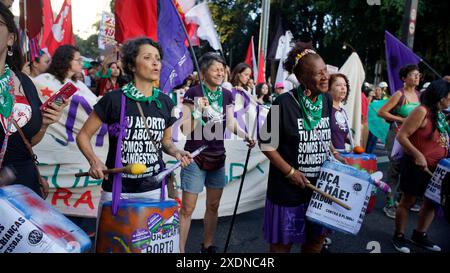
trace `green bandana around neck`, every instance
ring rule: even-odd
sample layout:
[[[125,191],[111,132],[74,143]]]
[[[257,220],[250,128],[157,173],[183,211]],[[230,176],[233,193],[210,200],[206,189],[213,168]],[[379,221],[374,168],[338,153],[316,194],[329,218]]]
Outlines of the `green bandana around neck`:
[[[13,108],[13,96],[12,92],[13,88],[13,79],[11,75],[11,71],[8,65],[6,63],[4,72],[0,77],[0,113],[3,117],[7,119],[11,115]]]
[[[437,119],[437,128],[439,132],[441,135],[450,134],[450,128],[446,120],[445,114],[441,111],[439,111]]]
[[[212,92],[204,83],[203,85],[205,93],[205,96],[208,98],[209,104],[216,112],[221,113],[223,112],[223,95],[220,85],[215,92]]]
[[[305,96],[301,87],[297,88],[297,94],[299,99],[299,103],[300,109],[305,116],[304,121],[304,126],[307,131],[314,129],[320,121],[322,117],[322,94],[318,95],[318,96],[315,102],[312,102],[312,100]]]
[[[152,96],[146,97],[144,95],[141,91],[138,90],[132,82],[131,82],[121,88],[124,93],[124,95],[133,100],[141,102],[147,102],[150,104],[154,101],[158,109],[162,109],[162,105],[158,98],[159,96],[160,91],[159,89],[154,87]]]

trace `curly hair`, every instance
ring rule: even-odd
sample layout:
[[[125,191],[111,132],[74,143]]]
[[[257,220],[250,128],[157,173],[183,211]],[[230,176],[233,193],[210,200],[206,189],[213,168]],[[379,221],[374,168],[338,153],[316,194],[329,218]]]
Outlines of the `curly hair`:
[[[49,67],[47,72],[53,75],[63,84],[66,78],[71,67],[71,62],[74,58],[75,54],[80,51],[77,47],[70,45],[62,45],[56,49]]]
[[[419,67],[417,65],[413,64],[410,64],[403,67],[399,70],[399,76],[402,81],[404,81],[403,79],[407,77],[409,73],[416,70],[419,71]]]
[[[344,104],[346,104],[350,91],[350,87],[348,78],[344,74],[340,73],[337,73],[330,75],[329,83],[329,87],[331,91],[331,85],[339,78],[343,78],[346,84],[347,90],[346,96],[345,97],[343,101]]]
[[[246,69],[250,69],[251,71],[251,67],[248,64],[244,63],[240,63],[236,65],[232,72],[231,79],[231,84],[234,86],[238,86],[239,84],[239,74],[246,70]]]
[[[149,45],[155,47],[158,51],[160,55],[161,61],[163,58],[163,52],[161,46],[156,42],[149,38],[145,37],[140,37],[128,40],[123,46],[121,50],[121,60],[123,65],[123,69],[126,75],[130,75],[134,80],[134,74],[133,70],[136,65],[136,59],[139,53],[140,47],[143,45]]]
[[[442,98],[446,98],[450,92],[450,82],[440,79],[432,82],[427,88],[421,95],[420,98],[421,104],[425,106],[430,109],[431,118],[433,122],[433,132],[436,128],[437,118],[439,110],[438,108],[438,104]]]
[[[23,60],[21,48],[19,40],[19,33],[16,25],[14,20],[14,16],[10,10],[0,1],[0,16],[3,20],[9,33],[13,33],[15,37],[15,40],[12,46],[11,50],[14,54],[11,56],[6,55],[6,62],[13,72],[14,71],[17,75],[21,71],[23,64]]]
[[[319,54],[315,53],[311,53],[307,54],[302,57],[297,61],[297,56],[303,52],[307,49],[314,50],[311,45],[301,42],[297,42],[288,54],[287,58],[283,64],[284,69],[291,73],[293,73],[297,78],[300,82],[300,77],[305,74],[306,68],[309,61],[313,59],[321,58]]]

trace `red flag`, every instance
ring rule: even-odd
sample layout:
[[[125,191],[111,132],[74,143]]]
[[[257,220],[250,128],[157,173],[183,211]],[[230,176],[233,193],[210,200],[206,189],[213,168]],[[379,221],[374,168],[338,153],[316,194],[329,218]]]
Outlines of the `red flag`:
[[[252,36],[248,47],[244,63],[245,63],[251,67],[253,67],[253,36]]]
[[[255,53],[254,46],[253,37],[252,35],[250,42],[247,52],[246,57],[244,62],[250,66],[252,70],[252,77],[255,81],[257,79],[258,73],[258,68],[257,66]]]
[[[48,38],[52,31],[52,26],[54,22],[53,12],[52,10],[51,1],[49,0],[42,0],[42,5],[43,25],[40,40],[40,47],[43,48],[47,48],[47,47],[46,43]]]
[[[157,41],[157,0],[116,0],[115,5],[115,20],[116,24],[115,33],[115,38],[118,43],[123,43],[125,40],[141,36],[145,36],[149,37],[155,41]]]
[[[187,24],[185,20],[185,12],[189,11],[188,10],[184,11],[180,4],[179,5],[178,1],[174,0],[175,5],[186,28],[189,38],[191,41],[192,46],[200,46],[200,40],[197,35],[198,25],[194,23],[191,23]],[[186,41],[186,46],[189,46],[188,41]]]
[[[52,26],[52,28],[47,40],[46,44],[49,52],[51,56],[59,46],[67,44],[75,45],[75,42],[73,34],[72,21],[72,13],[71,0],[65,0],[65,1],[61,8],[60,12],[57,17]]]
[[[260,54],[259,64],[258,71],[257,84],[260,83],[264,83],[266,82],[265,75],[265,61],[263,49],[261,49]]]
[[[19,4],[20,6],[20,28],[24,30],[26,27],[27,31],[27,35],[29,38],[33,38],[40,33],[43,19],[42,15],[42,2],[39,0],[21,0]],[[24,9],[26,4],[26,10]],[[26,19],[26,24],[24,23]]]

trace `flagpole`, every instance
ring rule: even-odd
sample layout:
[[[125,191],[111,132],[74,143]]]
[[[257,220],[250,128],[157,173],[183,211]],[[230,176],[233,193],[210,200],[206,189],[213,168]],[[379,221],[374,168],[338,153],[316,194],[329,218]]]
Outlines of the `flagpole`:
[[[420,59],[420,63],[421,62],[427,66],[432,72],[440,78],[442,78],[442,76],[434,69],[422,58],[419,55]]]
[[[27,49],[29,49],[28,46],[29,47],[27,43],[28,38],[27,29],[27,0],[23,0],[24,12],[24,29],[25,37],[24,42],[27,47]],[[25,63],[28,62],[28,55],[26,50],[25,55]]]
[[[203,95],[205,92],[201,76],[201,74],[198,62],[193,48],[192,43],[190,39],[186,28],[183,21],[182,20],[178,11],[178,10],[172,0],[165,0],[171,2],[171,4],[175,10],[177,14],[177,16],[179,20],[185,34],[186,38],[188,42],[191,53],[191,55],[194,61],[194,64],[198,73],[199,81],[200,81],[200,85]]]

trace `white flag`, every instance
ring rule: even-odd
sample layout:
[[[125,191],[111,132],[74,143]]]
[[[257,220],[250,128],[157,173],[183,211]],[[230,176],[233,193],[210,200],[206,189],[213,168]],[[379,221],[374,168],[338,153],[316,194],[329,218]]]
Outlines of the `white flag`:
[[[355,142],[355,145],[360,146],[361,132],[361,115],[362,111],[361,106],[361,90],[365,77],[365,73],[364,68],[358,54],[354,52],[350,56],[344,64],[340,69],[339,72],[347,76],[350,86],[350,90],[347,102],[343,107],[347,113],[350,126],[355,132],[354,138]]]
[[[190,9],[188,13],[185,14],[185,19],[187,24],[194,23],[198,25],[197,36],[203,40],[207,40],[213,49],[222,51],[221,44],[217,33],[214,24],[207,2],[202,3],[197,5]]]
[[[276,80],[275,82],[277,83],[281,82],[285,86],[289,85],[286,80],[289,73],[283,69],[283,64],[289,52],[292,48],[291,43],[293,37],[292,33],[288,30],[284,35],[280,37],[275,58],[280,60],[279,66],[277,71]],[[287,90],[286,87],[285,90]]]

